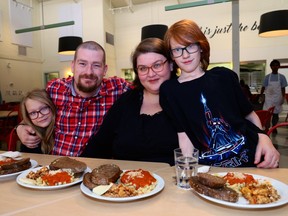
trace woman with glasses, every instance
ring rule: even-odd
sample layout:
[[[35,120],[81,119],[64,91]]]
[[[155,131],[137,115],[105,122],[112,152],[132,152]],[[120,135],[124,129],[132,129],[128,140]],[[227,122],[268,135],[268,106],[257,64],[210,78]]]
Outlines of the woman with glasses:
[[[42,143],[36,148],[29,148],[22,144],[20,147],[20,151],[24,152],[35,153],[40,153],[49,154],[53,148],[54,144],[54,128],[56,111],[55,107],[46,91],[43,89],[35,89],[28,93],[22,100],[20,107],[24,123],[32,127],[31,134],[37,135],[40,139],[38,140]]]
[[[96,135],[91,138],[82,156],[91,157],[112,158],[119,159],[143,161],[164,162],[174,164],[173,150],[178,147],[178,140],[176,131],[169,121],[162,109],[159,103],[159,89],[161,84],[165,81],[176,76],[176,72],[174,71],[167,51],[162,40],[157,38],[148,38],[139,43],[132,55],[132,63],[135,74],[134,85],[134,89],[123,94],[116,102],[108,112],[104,120],[102,125]]]
[[[181,70],[180,78],[167,81],[161,86],[160,93],[160,103],[163,108],[173,120],[178,132],[179,144],[183,150],[188,152],[192,150],[192,145],[199,150],[199,163],[213,166],[226,167],[250,167],[255,166],[263,168],[271,168],[278,167],[279,157],[279,153],[274,147],[269,137],[261,130],[261,123],[251,104],[242,92],[236,73],[224,67],[216,67],[210,70],[206,70],[209,64],[210,51],[210,47],[207,39],[196,23],[190,20],[182,20],[172,25],[166,33],[164,41],[170,52],[172,58],[177,65]]]

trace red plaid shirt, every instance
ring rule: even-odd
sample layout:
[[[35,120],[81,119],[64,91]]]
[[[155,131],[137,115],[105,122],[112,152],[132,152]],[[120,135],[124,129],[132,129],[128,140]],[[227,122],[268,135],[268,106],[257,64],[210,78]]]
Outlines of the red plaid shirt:
[[[113,78],[103,79],[100,89],[96,96],[85,98],[75,93],[73,86],[73,78],[65,78],[52,81],[49,83],[46,89],[57,109],[57,112],[55,128],[55,142],[52,154],[70,156],[79,156],[87,144],[89,137],[98,130],[102,123],[105,114],[122,93],[130,89],[130,84],[123,79],[119,78]]]

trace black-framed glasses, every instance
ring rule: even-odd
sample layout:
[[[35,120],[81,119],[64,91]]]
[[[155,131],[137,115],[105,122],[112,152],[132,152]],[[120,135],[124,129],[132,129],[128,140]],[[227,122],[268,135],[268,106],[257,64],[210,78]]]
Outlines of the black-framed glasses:
[[[148,74],[150,68],[153,72],[157,73],[162,71],[164,67],[165,63],[169,60],[166,59],[163,63],[163,61],[158,61],[150,66],[140,65],[137,67],[137,71],[139,75],[144,75]]]
[[[186,50],[186,52],[189,52],[187,53],[192,54],[198,51],[199,49],[199,43],[197,42],[195,43],[193,43],[185,47],[182,48],[178,47],[180,48],[171,49],[171,55],[175,58],[177,58],[183,55],[183,51]]]
[[[39,111],[35,111],[28,113],[31,120],[34,120],[38,118],[39,117],[39,113],[43,114],[41,115],[46,115],[50,113],[50,108],[49,106],[46,106],[42,107]]]

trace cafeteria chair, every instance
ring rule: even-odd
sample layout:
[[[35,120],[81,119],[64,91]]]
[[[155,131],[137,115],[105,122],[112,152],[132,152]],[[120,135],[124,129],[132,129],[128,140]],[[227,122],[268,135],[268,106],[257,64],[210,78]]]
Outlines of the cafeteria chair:
[[[0,104],[0,110],[10,110],[9,104],[5,103],[4,104]]]
[[[272,118],[275,106],[271,107],[267,110],[256,110],[255,112],[258,116],[261,122],[262,127],[265,132],[267,133],[270,127],[271,118]]]
[[[285,94],[285,98],[288,105],[288,94]],[[288,112],[286,115],[285,122],[287,122],[288,120]]]
[[[267,135],[270,136],[273,131],[280,127],[287,127],[288,126],[288,122],[281,122],[283,123],[279,123],[272,127],[268,130]]]
[[[18,141],[20,141],[16,132],[15,128],[13,128],[10,133],[9,136],[9,140],[6,142],[8,143],[7,146],[7,150],[10,151],[16,151],[17,149],[17,145]]]
[[[3,117],[3,122],[1,123],[0,121],[0,142],[4,142],[7,143],[7,148],[9,144],[10,135],[14,129],[14,128],[20,121],[19,114],[18,110],[11,110],[7,115],[4,119]],[[16,112],[17,112],[17,114],[16,116],[12,115]]]

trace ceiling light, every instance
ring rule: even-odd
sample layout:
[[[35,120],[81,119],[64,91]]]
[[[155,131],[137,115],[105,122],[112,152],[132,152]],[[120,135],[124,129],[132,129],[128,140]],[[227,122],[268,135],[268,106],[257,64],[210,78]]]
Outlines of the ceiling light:
[[[76,49],[83,41],[81,37],[71,36],[66,36],[64,37],[60,37],[59,40],[58,49],[58,53],[62,55],[74,55]]]
[[[164,38],[164,36],[168,28],[168,26],[167,25],[157,24],[152,24],[154,25],[149,25],[142,27],[141,38],[141,40],[143,40],[147,38],[151,38],[154,37],[159,38],[163,40]]]
[[[274,11],[263,14],[260,18],[259,35],[261,37],[275,37],[288,35],[288,10],[277,10],[279,11]]]

